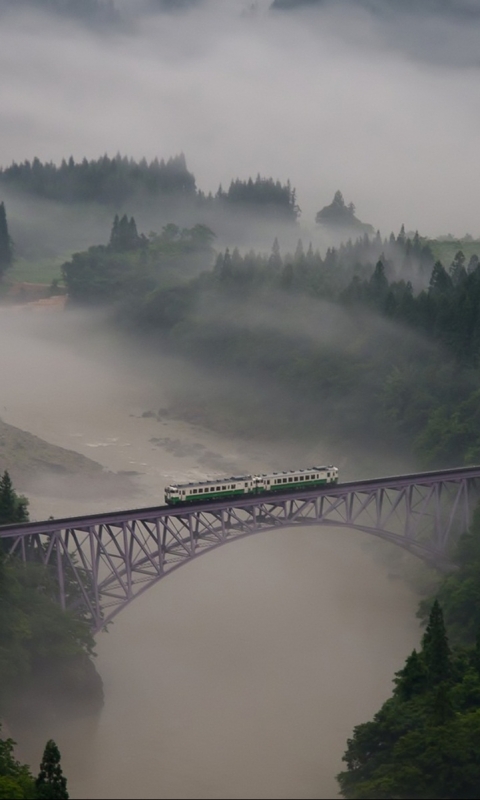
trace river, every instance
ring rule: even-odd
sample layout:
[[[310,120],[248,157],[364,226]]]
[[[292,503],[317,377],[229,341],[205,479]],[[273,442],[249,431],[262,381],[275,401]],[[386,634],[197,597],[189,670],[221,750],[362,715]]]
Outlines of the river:
[[[391,692],[391,679],[420,637],[414,614],[417,599],[402,581],[393,579],[379,559],[373,558],[358,535],[346,530],[310,529],[267,533],[231,544],[169,576],[123,611],[108,631],[97,636],[97,666],[105,684],[105,705],[99,719],[57,724],[23,741],[21,750],[36,768],[46,738],[54,738],[60,747],[71,798],[330,798],[337,794],[335,775],[341,768],[341,757],[353,726],[369,719]],[[236,440],[166,416],[159,419],[141,415],[162,405],[162,386],[171,379],[168,362],[154,374],[123,352],[121,343],[106,334],[98,344],[94,329],[63,313],[52,321],[6,311],[0,319],[2,337],[0,415],[4,421],[94,459],[112,471],[134,472],[132,495],[90,499],[73,494],[57,497],[52,482],[29,496],[32,519],[160,503],[167,481],[230,471],[300,466],[296,449]]]

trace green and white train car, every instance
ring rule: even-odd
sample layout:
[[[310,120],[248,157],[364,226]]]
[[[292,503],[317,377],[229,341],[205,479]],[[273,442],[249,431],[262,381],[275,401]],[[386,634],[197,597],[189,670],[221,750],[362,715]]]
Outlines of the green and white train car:
[[[265,495],[286,492],[298,491],[311,488],[319,488],[330,483],[338,483],[338,468],[331,466],[317,466],[306,469],[262,474],[258,475],[235,476],[227,478],[181,484],[173,484],[165,488],[165,502],[169,505],[178,505],[211,501],[239,497]]]

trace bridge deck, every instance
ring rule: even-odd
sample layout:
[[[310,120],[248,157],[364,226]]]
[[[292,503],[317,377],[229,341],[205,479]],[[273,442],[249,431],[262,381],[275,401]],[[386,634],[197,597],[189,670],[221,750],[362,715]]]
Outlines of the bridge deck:
[[[243,508],[258,502],[282,502],[290,500],[300,500],[325,495],[332,497],[351,492],[373,491],[377,488],[396,489],[413,484],[424,485],[440,480],[447,481],[462,478],[480,478],[480,466],[470,466],[451,469],[422,472],[334,484],[323,487],[299,492],[281,492],[250,495],[243,497],[172,506],[168,505],[154,506],[72,517],[45,520],[5,526],[0,526],[0,539],[16,534],[38,534],[47,533],[53,530],[88,527],[104,524],[114,524],[136,519],[148,520],[170,515],[181,516],[182,512],[190,514],[207,510],[220,510],[226,508]]]
[[[198,557],[230,542],[264,531],[287,529],[294,531],[306,526],[348,528],[375,536],[396,545],[441,569],[452,569],[449,557],[450,540],[469,528],[472,508],[478,499],[480,486],[480,465],[333,484],[309,490],[269,493],[177,506],[166,505],[11,525],[0,528],[0,534],[10,554],[16,554],[26,562],[35,560],[55,570],[58,583],[59,600],[63,608],[81,608],[90,620],[93,631],[99,631],[133,600],[164,577]]]

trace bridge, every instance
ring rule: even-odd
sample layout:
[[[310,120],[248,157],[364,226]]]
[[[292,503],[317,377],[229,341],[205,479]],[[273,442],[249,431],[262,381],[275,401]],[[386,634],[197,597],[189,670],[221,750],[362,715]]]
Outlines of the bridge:
[[[324,488],[271,496],[265,495],[224,500],[179,507],[163,506],[0,527],[4,550],[26,561],[36,560],[56,571],[62,608],[80,608],[89,619],[95,634],[105,627],[119,612],[147,589],[178,568],[200,556],[227,543],[264,531],[288,528],[293,530],[306,526],[325,526],[351,529],[368,533],[402,548],[441,569],[452,568],[449,558],[449,543],[469,526],[472,509],[480,493],[480,466],[328,485]]]

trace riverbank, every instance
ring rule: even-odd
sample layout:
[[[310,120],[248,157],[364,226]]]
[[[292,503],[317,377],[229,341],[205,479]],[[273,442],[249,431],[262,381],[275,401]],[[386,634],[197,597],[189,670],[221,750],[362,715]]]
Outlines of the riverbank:
[[[418,599],[402,581],[389,579],[389,570],[363,550],[360,536],[353,532],[310,529],[272,532],[221,548],[161,581],[122,612],[107,633],[98,635],[96,666],[104,682],[105,705],[100,716],[67,721],[58,718],[22,735],[20,756],[28,763],[38,763],[45,740],[52,737],[58,744],[72,797],[119,798],[269,798],[330,798],[338,792],[334,777],[341,767],[341,756],[354,725],[368,719],[390,692],[392,674],[421,636],[414,614]],[[60,314],[55,321],[17,315],[18,323],[0,326],[5,346],[0,353],[1,373],[18,376],[0,386],[0,410],[6,423],[28,431],[53,445],[71,449],[115,473],[130,473],[131,488],[120,496],[59,496],[54,482],[30,494],[32,516],[42,518],[162,503],[164,486],[171,481],[252,470],[281,469],[313,457],[328,458],[319,439],[301,447],[223,436],[165,414],[156,417],[179,366],[168,362],[144,363],[142,353],[134,360],[108,334],[97,336],[92,324],[78,325],[74,316]],[[194,393],[198,374],[189,382]]]

